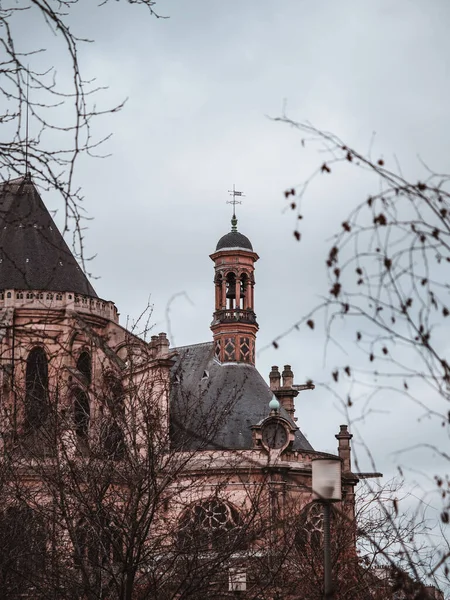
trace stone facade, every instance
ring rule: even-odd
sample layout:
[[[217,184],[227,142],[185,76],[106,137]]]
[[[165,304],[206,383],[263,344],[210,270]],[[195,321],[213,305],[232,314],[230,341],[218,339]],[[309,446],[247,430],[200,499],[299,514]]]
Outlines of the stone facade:
[[[248,239],[237,232],[236,223],[213,254],[215,297],[211,343],[171,349],[163,332],[147,343],[120,326],[114,303],[101,300],[67,256],[67,246],[58,236],[32,181],[27,176],[0,190],[7,202],[2,248],[3,266],[8,260],[11,228],[28,228],[31,237],[29,253],[37,243],[45,248],[44,259],[58,266],[42,280],[31,269],[41,269],[36,257],[16,256],[16,263],[0,273],[0,349],[1,439],[4,469],[2,504],[23,513],[25,509],[37,512],[42,541],[38,552],[28,547],[38,582],[28,586],[5,574],[4,587],[28,597],[45,597],[57,578],[60,597],[151,598],[226,597],[262,586],[259,598],[296,597],[301,556],[312,555],[316,541],[312,521],[320,532],[320,518],[312,517],[311,461],[324,454],[314,450],[296,425],[294,400],[300,392],[314,389],[312,384],[295,385],[293,372],[287,364],[282,374],[273,366],[268,386],[254,366],[257,323],[254,309],[255,289],[254,266],[258,258]],[[343,515],[346,540],[342,564],[355,563],[354,488],[359,479],[352,473],[349,432],[341,425],[338,454],[342,462]],[[14,210],[26,197],[36,203],[28,221]],[[45,237],[45,228],[52,230],[51,242],[39,240],[39,231]],[[72,290],[66,283],[76,270],[77,283]],[[9,533],[9,522],[4,515],[0,530]],[[205,583],[203,575],[209,564],[211,569]],[[34,289],[22,284],[30,280]]]

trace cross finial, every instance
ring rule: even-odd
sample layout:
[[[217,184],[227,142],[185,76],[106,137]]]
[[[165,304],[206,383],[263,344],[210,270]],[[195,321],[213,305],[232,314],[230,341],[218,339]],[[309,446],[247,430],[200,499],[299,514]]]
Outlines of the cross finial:
[[[235,212],[235,208],[236,204],[242,204],[242,200],[236,200],[236,197],[244,197],[246,196],[242,193],[244,192],[237,191],[235,190],[235,186],[233,183],[233,190],[227,190],[231,197],[232,195],[232,199],[231,201],[227,201],[228,204],[232,204],[233,206],[233,215],[231,221],[232,227],[232,231],[237,231],[237,220]]]

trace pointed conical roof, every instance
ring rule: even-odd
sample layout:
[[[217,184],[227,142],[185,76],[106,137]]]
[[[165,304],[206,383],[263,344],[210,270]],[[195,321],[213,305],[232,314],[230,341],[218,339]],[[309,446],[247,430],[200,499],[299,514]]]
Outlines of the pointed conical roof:
[[[0,184],[0,289],[43,290],[77,293],[97,297],[96,293],[83,272],[51,217],[30,177],[25,176]]]

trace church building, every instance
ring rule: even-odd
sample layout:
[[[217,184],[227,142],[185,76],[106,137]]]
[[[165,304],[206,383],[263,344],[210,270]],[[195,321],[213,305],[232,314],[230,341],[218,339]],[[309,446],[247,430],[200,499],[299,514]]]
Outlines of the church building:
[[[211,337],[202,344],[171,348],[164,332],[145,341],[121,325],[115,303],[99,297],[58,230],[29,174],[0,185],[0,398],[1,422],[0,533],[8,558],[0,558],[0,587],[12,598],[124,598],[130,599],[246,598],[323,598],[323,509],[312,489],[312,465],[318,458],[340,464],[341,500],[333,504],[331,518],[332,558],[335,582],[354,580],[357,567],[354,510],[357,475],[352,472],[350,442],[352,436],[343,424],[337,434],[337,452],[332,456],[313,448],[296,423],[295,400],[299,394],[314,394],[314,384],[296,382],[290,366],[273,366],[266,380],[255,367],[257,332],[255,268],[259,257],[250,240],[239,231],[236,216],[211,253],[211,312]]]

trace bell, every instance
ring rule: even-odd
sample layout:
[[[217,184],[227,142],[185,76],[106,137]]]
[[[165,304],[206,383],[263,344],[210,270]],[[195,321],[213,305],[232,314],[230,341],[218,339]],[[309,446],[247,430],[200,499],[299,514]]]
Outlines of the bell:
[[[227,278],[227,287],[226,298],[229,299],[235,299],[236,297],[236,279],[234,275],[235,274],[230,273]]]
[[[235,283],[234,282],[230,284],[228,284],[227,289],[226,298],[229,299],[235,299],[236,297]]]

